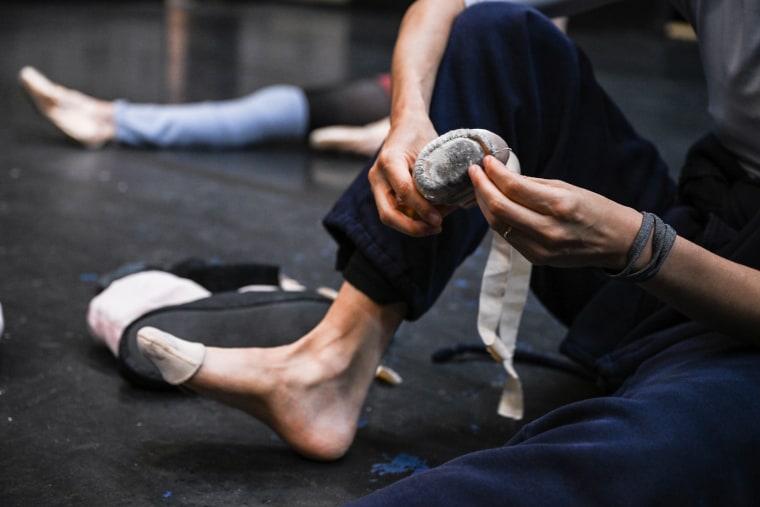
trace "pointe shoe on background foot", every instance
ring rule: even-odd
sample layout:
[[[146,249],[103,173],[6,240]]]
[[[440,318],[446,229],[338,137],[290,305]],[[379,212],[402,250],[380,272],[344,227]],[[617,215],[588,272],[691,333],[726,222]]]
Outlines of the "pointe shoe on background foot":
[[[332,126],[316,129],[309,135],[309,143],[312,148],[319,150],[334,150],[371,157],[377,152],[384,141],[390,128],[390,123],[388,118],[362,126]]]
[[[28,93],[40,112],[66,135],[90,149],[100,148],[114,138],[116,129],[113,120],[113,103],[96,99],[54,83],[47,78],[33,67],[23,67],[19,73],[19,79],[21,84]]]
[[[137,339],[139,349],[158,369],[166,382],[173,385],[180,385],[193,377],[203,363],[205,356],[205,346],[200,343],[183,340],[153,327],[145,327],[138,332]]]

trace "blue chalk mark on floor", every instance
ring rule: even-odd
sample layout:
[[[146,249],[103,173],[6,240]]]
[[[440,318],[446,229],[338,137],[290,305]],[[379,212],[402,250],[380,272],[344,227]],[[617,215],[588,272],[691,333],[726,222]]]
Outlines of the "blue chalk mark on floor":
[[[420,458],[403,453],[400,453],[387,463],[377,463],[372,466],[371,473],[381,476],[389,474],[399,474],[411,472],[415,474],[428,469],[429,468],[426,462]]]
[[[80,281],[85,282],[94,282],[98,281],[99,276],[98,273],[88,272],[86,273],[81,273],[79,277]]]

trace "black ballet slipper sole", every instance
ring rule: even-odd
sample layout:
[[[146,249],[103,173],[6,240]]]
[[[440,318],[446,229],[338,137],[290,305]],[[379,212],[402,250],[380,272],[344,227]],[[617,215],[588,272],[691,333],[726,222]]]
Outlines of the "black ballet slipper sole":
[[[119,372],[126,381],[137,387],[156,390],[168,390],[177,388],[165,382],[157,368],[142,355],[137,345],[137,332],[143,327],[152,326],[186,340],[200,342],[207,346],[224,347],[270,347],[291,343],[313,329],[326,313],[332,300],[313,291],[288,291],[276,290],[259,292],[223,292],[189,303],[161,308],[150,312],[130,323],[124,331],[119,345],[118,366]]]
[[[135,262],[124,264],[116,269],[99,277],[98,282],[98,292],[103,290],[116,280],[137,273],[151,270],[164,271],[180,277],[189,279],[197,283],[213,293],[219,292],[232,291],[244,286],[253,285],[265,285],[277,287],[280,282],[280,266],[253,262],[247,263],[232,263],[226,264],[195,258],[189,258],[182,261],[164,264],[153,264],[141,262]]]

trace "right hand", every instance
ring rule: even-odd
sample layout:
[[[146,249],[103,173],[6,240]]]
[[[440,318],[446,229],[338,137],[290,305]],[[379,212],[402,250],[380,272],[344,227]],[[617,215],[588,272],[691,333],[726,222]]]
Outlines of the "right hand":
[[[368,176],[381,220],[384,224],[410,236],[426,236],[439,233],[441,229],[443,209],[439,209],[425,199],[417,190],[413,180],[412,172],[417,156],[427,143],[438,136],[428,117],[423,120],[393,122],[387,138]]]
[[[492,156],[486,156],[481,167],[476,165],[469,167],[469,175],[473,183],[478,204],[491,228],[501,235],[508,231],[507,241],[533,264],[560,267],[598,267],[618,272],[626,265],[628,252],[642,223],[641,213],[598,194],[562,181],[522,176],[510,171],[503,163]],[[641,261],[648,261],[648,255],[643,255]]]

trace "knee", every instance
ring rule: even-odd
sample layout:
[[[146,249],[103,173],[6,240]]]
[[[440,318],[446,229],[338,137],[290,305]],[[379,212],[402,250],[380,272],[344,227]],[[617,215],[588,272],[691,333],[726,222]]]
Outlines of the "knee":
[[[548,44],[570,47],[571,43],[564,33],[546,16],[533,8],[521,4],[509,2],[484,2],[465,9],[458,17],[452,26],[449,49],[467,51],[473,49],[483,50],[485,46],[494,49],[498,46],[505,48],[531,46],[537,44],[544,46]]]

